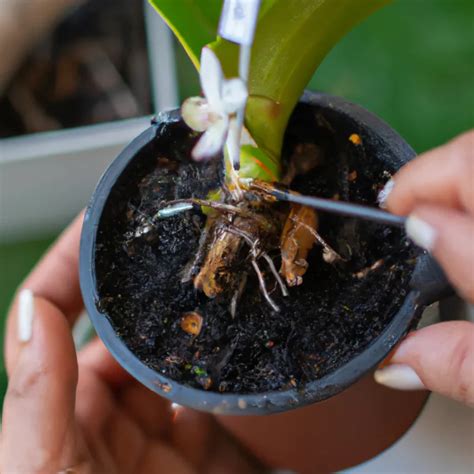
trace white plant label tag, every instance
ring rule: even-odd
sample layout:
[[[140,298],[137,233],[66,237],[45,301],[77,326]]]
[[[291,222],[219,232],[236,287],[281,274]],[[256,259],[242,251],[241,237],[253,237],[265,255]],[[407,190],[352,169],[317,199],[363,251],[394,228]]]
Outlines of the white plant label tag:
[[[258,15],[260,4],[260,0],[224,0],[223,8],[220,20],[219,29],[219,35],[225,39],[243,45],[250,46],[253,41]]]

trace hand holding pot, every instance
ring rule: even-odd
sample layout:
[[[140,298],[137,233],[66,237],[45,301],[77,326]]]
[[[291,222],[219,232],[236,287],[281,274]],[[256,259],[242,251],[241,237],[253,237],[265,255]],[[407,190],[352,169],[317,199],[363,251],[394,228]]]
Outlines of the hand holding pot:
[[[461,296],[473,303],[474,299],[474,130],[456,138],[445,145],[425,153],[402,168],[387,185],[381,195],[382,204],[396,214],[409,215],[406,226],[408,235],[418,244],[434,255]],[[375,372],[376,381],[394,388],[407,389],[427,388],[468,404],[474,404],[474,323],[457,321],[443,323],[414,332],[398,347],[387,368]]]
[[[184,409],[172,410],[170,403],[142,386],[121,369],[99,340],[95,340],[76,355],[70,328],[82,307],[78,279],[79,236],[82,220],[81,215],[64,234],[26,280],[10,311],[8,322],[5,359],[10,379],[3,410],[0,471],[5,473],[62,472],[169,472],[177,473],[208,472],[261,472],[256,464],[209,415]]]

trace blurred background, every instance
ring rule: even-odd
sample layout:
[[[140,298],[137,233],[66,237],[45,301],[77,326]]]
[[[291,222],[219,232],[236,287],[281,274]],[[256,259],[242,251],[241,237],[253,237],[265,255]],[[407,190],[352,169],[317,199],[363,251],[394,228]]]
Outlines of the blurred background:
[[[184,98],[199,93],[198,77],[185,54],[156,14],[141,0],[1,0],[0,5],[0,47],[3,63],[0,67],[0,304],[1,326],[15,289],[66,223],[85,205],[102,171],[126,143],[146,127],[151,114],[179,103]],[[346,97],[380,116],[399,132],[419,153],[437,145],[474,126],[474,2],[470,0],[394,0],[392,4],[375,14],[344,38],[330,54],[310,82],[308,88]],[[0,400],[7,384],[2,362],[0,368]]]

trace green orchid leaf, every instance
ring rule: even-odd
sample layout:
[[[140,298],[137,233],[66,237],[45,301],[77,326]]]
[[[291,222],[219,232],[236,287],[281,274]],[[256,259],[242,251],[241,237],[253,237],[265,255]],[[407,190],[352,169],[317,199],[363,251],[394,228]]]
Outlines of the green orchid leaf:
[[[249,82],[249,97],[245,117],[247,127],[259,146],[273,157],[279,157],[285,129],[291,113],[307,84],[319,65],[340,38],[366,17],[391,0],[263,0],[252,51]],[[227,76],[235,76],[237,72],[238,56],[238,46],[220,38],[210,45],[219,58]]]
[[[177,37],[197,69],[199,69],[199,61],[201,49],[207,44],[216,40],[218,26],[222,5],[222,0],[149,0],[150,4],[155,8]]]
[[[261,149],[252,145],[241,145],[239,177],[244,178],[251,178],[271,182],[278,182],[280,179],[280,169],[279,162],[273,159]]]

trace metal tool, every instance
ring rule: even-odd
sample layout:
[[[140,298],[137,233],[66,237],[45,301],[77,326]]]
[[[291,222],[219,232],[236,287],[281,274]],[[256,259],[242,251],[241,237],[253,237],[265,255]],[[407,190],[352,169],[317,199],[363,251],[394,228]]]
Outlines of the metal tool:
[[[270,193],[280,201],[286,201],[299,204],[335,214],[344,215],[372,221],[382,224],[399,227],[404,227],[406,219],[406,217],[398,216],[382,210],[365,205],[357,204],[336,200],[307,196],[275,189]]]

